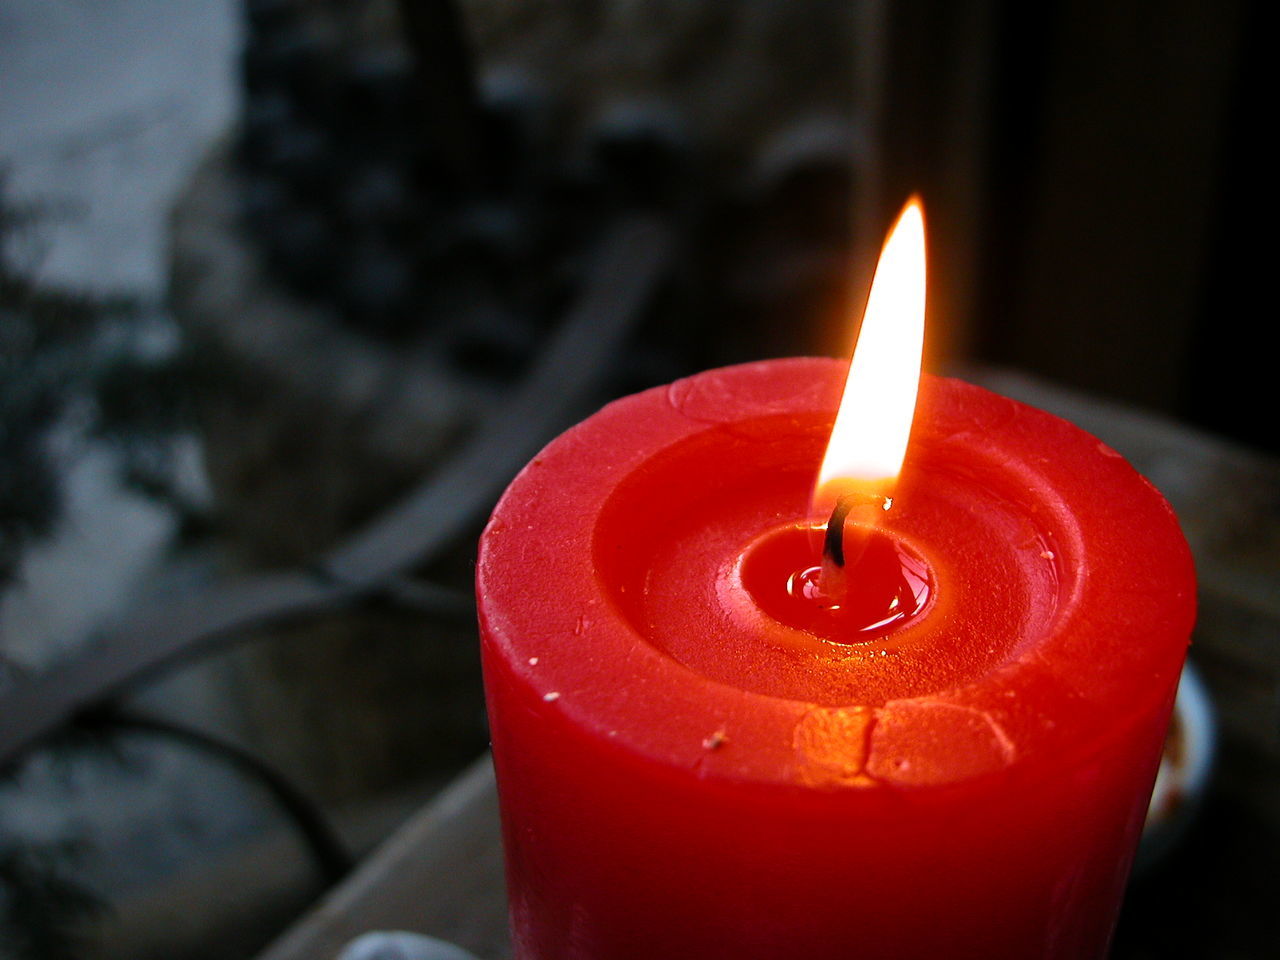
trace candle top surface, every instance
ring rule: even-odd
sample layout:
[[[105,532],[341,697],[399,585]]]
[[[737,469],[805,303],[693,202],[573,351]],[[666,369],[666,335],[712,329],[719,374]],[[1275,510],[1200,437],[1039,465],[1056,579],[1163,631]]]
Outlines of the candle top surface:
[[[1194,614],[1194,577],[1186,543],[1165,500],[1112,449],[1058,418],[959,381],[924,376],[911,442],[892,508],[879,520],[873,546],[905,571],[892,595],[894,614],[879,628],[808,613],[781,592],[787,571],[818,559],[808,502],[837,406],[847,362],[796,358],[715,370],[615,402],[553,442],[527,466],[504,495],[482,539],[477,584],[487,632],[537,703],[603,740],[663,764],[695,764],[705,777],[836,788],[934,785],[995,773],[1036,752],[1081,749],[1150,705],[1157,678],[1178,671]]]

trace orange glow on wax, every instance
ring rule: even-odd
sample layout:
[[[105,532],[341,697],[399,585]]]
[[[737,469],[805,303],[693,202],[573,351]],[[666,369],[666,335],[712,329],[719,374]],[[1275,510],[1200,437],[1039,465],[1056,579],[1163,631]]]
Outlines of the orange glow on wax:
[[[887,507],[905,455],[915,408],[922,359],[925,297],[925,242],[923,213],[919,198],[910,199],[889,234],[877,266],[831,437],[815,486],[812,506],[814,517],[827,518],[842,497],[851,496],[858,502]]]

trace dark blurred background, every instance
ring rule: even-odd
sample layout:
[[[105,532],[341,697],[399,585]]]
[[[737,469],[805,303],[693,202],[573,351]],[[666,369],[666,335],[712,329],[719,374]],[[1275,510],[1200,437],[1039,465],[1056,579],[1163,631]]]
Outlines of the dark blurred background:
[[[1146,468],[1182,514],[1207,583],[1235,603],[1216,620],[1255,640],[1207,666],[1213,692],[1247,706],[1225,749],[1257,774],[1208,814],[1238,848],[1276,852],[1277,589],[1280,435],[1264,392],[1264,175],[1260,2],[1172,0],[1157,6],[1082,0],[627,2],[620,0],[106,0],[85,4],[7,0],[0,13],[0,712],[10,711],[0,748],[0,957],[249,957],[487,744],[469,604],[471,545],[494,495],[540,442],[607,399],[722,363],[800,353],[844,354],[887,225],[910,192],[923,195],[930,233],[928,366],[986,377],[1004,367],[1107,419],[1123,407],[1153,439]],[[1197,915],[1206,870],[1225,870],[1220,833],[1199,831],[1135,894],[1116,957],[1166,956],[1195,933],[1224,957],[1263,957],[1280,936],[1252,874]],[[1166,904],[1183,922],[1161,932]]]

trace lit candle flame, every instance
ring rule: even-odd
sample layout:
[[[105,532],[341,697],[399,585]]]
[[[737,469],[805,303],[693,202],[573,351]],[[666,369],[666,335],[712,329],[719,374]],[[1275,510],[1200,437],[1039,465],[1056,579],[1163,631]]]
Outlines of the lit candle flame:
[[[837,416],[814,491],[813,515],[827,517],[841,498],[852,495],[866,502],[878,501],[887,510],[905,454],[915,408],[922,360],[925,300],[925,247],[923,213],[918,197],[910,199],[887,238],[874,277]]]

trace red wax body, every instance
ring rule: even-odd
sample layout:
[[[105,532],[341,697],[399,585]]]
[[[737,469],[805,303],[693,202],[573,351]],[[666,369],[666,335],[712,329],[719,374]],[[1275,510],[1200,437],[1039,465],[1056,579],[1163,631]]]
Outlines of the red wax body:
[[[945,958],[1085,960],[1104,957],[1141,825],[1194,615],[1194,577],[1189,551],[1167,504],[1116,452],[1057,418],[964,383],[925,376],[904,473],[881,531],[927,563],[933,581],[923,613],[883,637],[832,636],[785,622],[754,594],[769,553],[803,522],[847,365],[812,359],[767,362],[714,371],[618,401],[550,444],[509,487],[482,538],[478,575],[483,660],[501,805],[516,956],[522,960]]]

